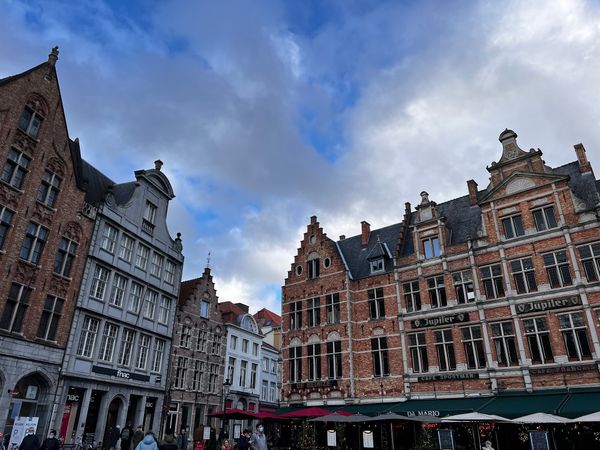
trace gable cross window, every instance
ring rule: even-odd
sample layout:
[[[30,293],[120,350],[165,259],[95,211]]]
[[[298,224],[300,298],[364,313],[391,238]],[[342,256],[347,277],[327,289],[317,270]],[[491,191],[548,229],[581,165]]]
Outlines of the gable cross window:
[[[11,148],[9,151],[8,158],[4,166],[0,179],[10,185],[17,189],[21,189],[24,181],[25,176],[28,172],[28,166],[31,160],[32,159],[21,152]]]
[[[37,201],[51,208],[55,206],[59,191],[62,179],[54,173],[47,169],[43,173],[40,187],[38,191],[37,197]]]
[[[25,107],[21,115],[19,122],[19,128],[31,137],[36,139],[39,133],[39,131],[43,118],[40,114],[36,112],[30,107]]]

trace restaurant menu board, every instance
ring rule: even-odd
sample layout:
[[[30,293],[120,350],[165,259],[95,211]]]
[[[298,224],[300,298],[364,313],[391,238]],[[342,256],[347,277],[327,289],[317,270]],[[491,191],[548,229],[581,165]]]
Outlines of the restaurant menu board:
[[[530,436],[531,450],[550,450],[550,448],[548,436],[548,432],[544,431],[529,431]]]
[[[205,426],[203,430],[203,440],[210,440],[211,436],[211,427],[209,426]]]
[[[453,435],[453,430],[441,429],[438,432],[438,438],[439,442],[440,450],[455,450],[454,440]]]
[[[337,447],[336,430],[330,430],[332,429],[328,430],[327,431],[327,446],[330,447]]]
[[[374,443],[373,434],[371,430],[367,430],[363,431],[363,447],[366,448],[374,448]]]

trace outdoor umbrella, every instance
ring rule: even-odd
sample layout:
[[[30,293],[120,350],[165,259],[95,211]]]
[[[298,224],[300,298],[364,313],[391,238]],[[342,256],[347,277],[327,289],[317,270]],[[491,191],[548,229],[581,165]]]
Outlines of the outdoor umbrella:
[[[333,422],[348,423],[363,422],[370,421],[371,417],[360,414],[346,415],[339,412],[334,413],[308,420],[315,423],[317,421],[322,422]]]
[[[511,420],[500,416],[494,415],[490,415],[477,412],[472,412],[463,414],[453,415],[442,419],[442,422],[511,422]]]
[[[570,422],[600,422],[600,412],[597,412],[589,414],[570,420]]]
[[[267,419],[270,420],[278,420],[283,421],[288,420],[287,418],[282,415],[280,415],[270,411],[263,411],[255,414],[256,418],[263,420]]]
[[[558,424],[562,424],[570,422],[570,420],[566,418],[550,414],[544,413],[534,413],[514,419],[513,418],[513,422],[517,423],[530,424],[542,424],[549,423]]]
[[[248,411],[237,409],[227,409],[227,412],[222,411],[218,411],[207,415],[210,417],[225,417],[231,419],[239,419],[244,420],[253,419],[257,418],[257,415]]]

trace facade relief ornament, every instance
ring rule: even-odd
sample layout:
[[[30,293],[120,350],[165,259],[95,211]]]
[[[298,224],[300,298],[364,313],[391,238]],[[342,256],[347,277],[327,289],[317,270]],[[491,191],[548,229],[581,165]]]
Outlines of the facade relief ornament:
[[[506,188],[506,194],[511,194],[525,190],[534,187],[535,185],[534,181],[529,178],[519,177],[509,182]]]
[[[32,216],[37,222],[43,225],[50,226],[54,212],[54,211],[41,204],[36,201],[34,208],[34,212],[33,210]]]
[[[64,236],[73,241],[77,242],[81,242],[83,234],[83,231],[80,225],[75,222],[69,221],[65,226]]]
[[[0,182],[0,203],[13,209],[17,209],[19,205],[19,193],[5,185]]]
[[[67,296],[68,289],[70,284],[69,280],[59,276],[53,275],[51,284],[50,291],[54,293],[59,297],[65,299]]]
[[[17,148],[32,156],[35,155],[36,148],[37,144],[37,141],[21,130],[17,128],[17,132],[15,133],[12,145]]]
[[[37,272],[35,267],[22,261],[18,261],[16,266],[15,271],[13,278],[15,282],[25,285],[29,285],[34,284],[37,276]]]
[[[62,178],[65,178],[66,174],[66,171],[65,164],[60,158],[56,157],[52,157],[48,160],[47,165],[46,165],[48,169],[56,174]]]

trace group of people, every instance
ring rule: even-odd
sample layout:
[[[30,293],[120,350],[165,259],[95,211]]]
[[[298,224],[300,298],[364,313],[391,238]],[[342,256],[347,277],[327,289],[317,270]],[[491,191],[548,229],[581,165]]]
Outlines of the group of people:
[[[19,447],[19,450],[60,450],[61,443],[58,438],[55,430],[51,430],[48,436],[41,444],[37,436],[33,427],[29,427],[26,431],[25,435]],[[8,442],[2,444],[6,449],[8,446]]]
[[[132,425],[128,424],[122,431],[118,424],[111,430],[110,437],[110,450],[116,450],[119,440],[121,441],[120,450],[187,450],[187,435],[183,428],[179,435],[175,437],[172,430],[168,430],[163,440],[159,441],[154,432],[150,431],[144,432],[141,424],[134,432]]]
[[[232,443],[226,437],[223,441],[219,450],[268,450],[266,435],[264,433],[264,426],[260,423],[256,425],[256,432],[252,433],[250,429],[245,429],[240,436],[237,443],[237,446],[234,447]]]

